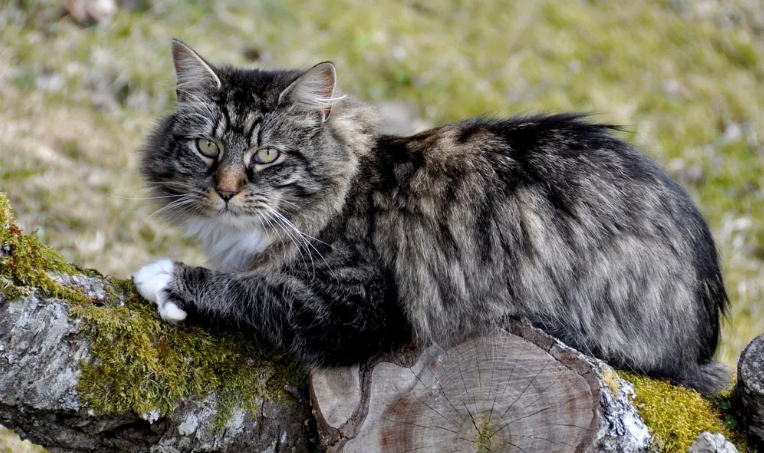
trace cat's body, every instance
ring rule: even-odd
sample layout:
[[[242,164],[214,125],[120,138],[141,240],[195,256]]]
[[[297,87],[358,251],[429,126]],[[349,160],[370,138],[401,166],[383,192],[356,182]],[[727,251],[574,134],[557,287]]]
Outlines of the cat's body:
[[[356,362],[414,339],[422,343],[450,341],[474,330],[487,329],[511,317],[530,320],[572,346],[620,366],[666,377],[708,393],[723,385],[725,372],[711,360],[718,342],[720,316],[727,302],[713,240],[703,219],[682,189],[646,158],[610,134],[610,127],[588,123],[579,115],[540,116],[499,120],[475,119],[440,127],[410,137],[378,136],[370,109],[348,98],[333,98],[334,68],[323,64],[305,73],[214,69],[184,45],[175,43],[174,52],[181,90],[178,112],[159,126],[143,151],[143,172],[158,196],[188,197],[166,209],[203,242],[217,271],[163,261],[146,267],[135,275],[140,292],[159,304],[162,317],[181,321],[188,312],[212,322],[245,330],[311,363],[325,365]]]

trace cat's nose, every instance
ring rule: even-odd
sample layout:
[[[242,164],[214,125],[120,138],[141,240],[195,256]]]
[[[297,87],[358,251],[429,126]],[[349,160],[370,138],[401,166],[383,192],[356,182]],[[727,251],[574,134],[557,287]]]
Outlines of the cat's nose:
[[[233,191],[227,190],[223,190],[216,188],[216,191],[220,196],[226,203],[238,193],[240,192],[239,190]]]
[[[213,186],[215,190],[226,203],[243,189],[247,177],[240,172],[226,167],[221,167],[216,172]]]

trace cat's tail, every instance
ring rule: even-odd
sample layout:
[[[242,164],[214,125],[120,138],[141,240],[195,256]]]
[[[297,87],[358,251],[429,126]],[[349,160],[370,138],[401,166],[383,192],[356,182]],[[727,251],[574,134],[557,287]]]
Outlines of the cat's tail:
[[[721,392],[729,389],[731,385],[731,371],[729,367],[717,362],[709,361],[708,363],[700,364],[693,368],[685,370],[684,374],[678,381],[679,384],[696,390],[702,394],[706,395]]]

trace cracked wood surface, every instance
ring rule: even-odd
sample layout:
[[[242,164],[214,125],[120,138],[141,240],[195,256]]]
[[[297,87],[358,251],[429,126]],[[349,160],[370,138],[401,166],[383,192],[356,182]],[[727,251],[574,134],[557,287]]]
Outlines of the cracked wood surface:
[[[603,451],[618,446],[621,451],[646,451],[650,437],[625,401],[605,383],[603,376],[609,372],[619,386],[618,377],[607,366],[565,346],[538,330],[513,321],[507,328],[484,334],[473,334],[445,348],[433,346],[376,359],[360,366],[314,371],[311,380],[311,391],[320,433],[329,451],[338,453],[417,452],[509,452],[532,453]],[[613,430],[613,417],[621,429]],[[629,419],[636,421],[632,429]]]

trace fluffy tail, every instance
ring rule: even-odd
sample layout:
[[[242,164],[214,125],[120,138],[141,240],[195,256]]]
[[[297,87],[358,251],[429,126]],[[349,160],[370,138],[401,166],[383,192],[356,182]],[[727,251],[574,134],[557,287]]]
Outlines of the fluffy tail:
[[[682,378],[678,380],[678,383],[683,386],[694,389],[705,395],[721,392],[729,389],[731,385],[731,370],[725,365],[712,361],[707,363],[698,365],[694,368],[686,370]]]

